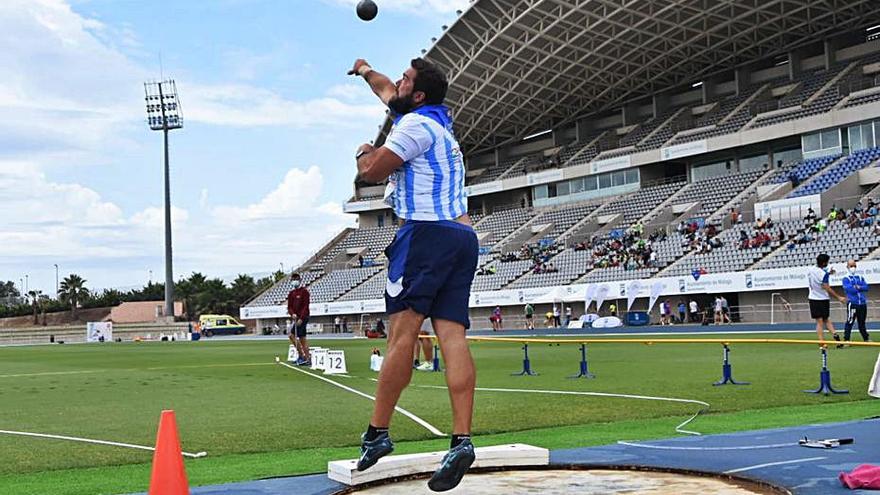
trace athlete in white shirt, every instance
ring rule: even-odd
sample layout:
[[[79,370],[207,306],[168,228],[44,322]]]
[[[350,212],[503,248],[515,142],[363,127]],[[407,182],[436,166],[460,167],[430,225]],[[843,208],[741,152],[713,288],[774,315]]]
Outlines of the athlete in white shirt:
[[[350,73],[363,77],[373,91],[391,110],[395,124],[383,147],[361,144],[355,155],[359,179],[372,183],[388,182],[386,200],[403,223],[385,252],[388,262],[385,301],[390,324],[386,354],[379,376],[373,414],[363,438],[357,469],[363,471],[394,450],[388,430],[395,407],[412,374],[412,356],[424,319],[430,318],[447,366],[445,375],[452,408],[452,438],[449,451],[428,483],[433,491],[446,491],[455,487],[475,459],[474,448],[470,438],[476,372],[465,335],[469,324],[468,307],[471,284],[476,270],[479,244],[467,213],[464,161],[454,135],[451,114],[443,103],[449,86],[445,74],[431,63],[417,57],[395,85],[387,76],[373,70],[362,58],[356,61]]]
[[[845,297],[836,293],[829,285],[829,277],[835,272],[827,268],[830,258],[827,254],[823,253],[817,256],[817,265],[809,268],[807,274],[809,291],[808,298],[810,307],[811,317],[816,320],[816,329],[818,340],[824,343],[824,336],[823,329],[827,328],[828,332],[833,336],[834,340],[839,341],[840,339],[835,330],[830,317],[830,300],[831,296],[844,303],[847,301]]]

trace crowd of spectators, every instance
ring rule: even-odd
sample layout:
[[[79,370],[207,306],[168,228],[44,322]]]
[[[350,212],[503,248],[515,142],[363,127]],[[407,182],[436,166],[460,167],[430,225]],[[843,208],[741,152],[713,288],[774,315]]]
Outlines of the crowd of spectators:
[[[642,223],[637,223],[625,231],[614,231],[606,238],[601,239],[594,237],[587,241],[577,243],[573,248],[578,251],[591,251],[590,269],[599,268],[622,267],[627,270],[657,267],[657,253],[654,248],[655,244],[666,239],[666,231],[659,229],[646,237]]]
[[[723,243],[719,237],[719,229],[713,224],[706,224],[701,227],[699,223],[695,221],[687,222],[681,221],[676,229],[682,237],[681,246],[686,251],[692,251],[701,254],[706,254],[723,246]]]
[[[554,256],[562,250],[555,242],[549,241],[544,241],[536,244],[524,245],[516,252],[508,252],[501,256],[501,261],[503,262],[532,260],[533,265],[530,270],[534,273],[551,273],[559,271],[550,260]]]

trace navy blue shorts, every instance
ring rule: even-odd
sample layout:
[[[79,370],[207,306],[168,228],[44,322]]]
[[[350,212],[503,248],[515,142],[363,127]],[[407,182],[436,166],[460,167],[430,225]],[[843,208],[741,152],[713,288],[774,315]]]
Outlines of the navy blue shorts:
[[[470,290],[476,269],[479,247],[476,234],[470,226],[453,221],[407,221],[398,231],[393,242],[386,248],[385,253],[389,263],[385,297],[387,314],[392,314],[409,309],[430,318],[447,320],[459,323],[469,328],[468,313]]]
[[[302,338],[307,336],[307,326],[309,322],[309,318],[302,318],[302,322],[299,326],[294,321],[294,332],[296,337]]]

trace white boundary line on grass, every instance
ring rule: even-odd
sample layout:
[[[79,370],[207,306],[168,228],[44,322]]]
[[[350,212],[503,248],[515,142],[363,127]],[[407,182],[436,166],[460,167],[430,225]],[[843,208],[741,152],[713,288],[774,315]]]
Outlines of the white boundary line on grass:
[[[594,392],[570,391],[531,389],[486,388],[477,386],[476,391],[491,392],[526,393],[543,394],[588,396],[618,398],[686,403],[695,404],[705,406],[684,422],[678,425],[674,430],[678,433],[699,436],[701,433],[682,429],[695,419],[700,414],[705,411],[710,407],[709,403],[703,401],[688,399],[625,394]],[[430,385],[414,385],[420,388],[447,389],[443,386]]]
[[[111,446],[128,448],[151,451],[155,451],[154,447],[132,444],[109,441],[59,435],[27,432],[3,430],[0,430],[0,434],[41,438],[71,441],[94,444]],[[182,455],[191,458],[199,458],[207,456],[207,452],[192,453],[182,452]]]
[[[370,400],[375,401],[375,397],[327,378],[281,361],[278,364],[298,372],[311,376],[336,386],[350,392]],[[404,415],[423,427],[436,436],[441,437],[448,436],[439,430],[429,423],[410,412],[398,406],[394,406],[396,411]]]

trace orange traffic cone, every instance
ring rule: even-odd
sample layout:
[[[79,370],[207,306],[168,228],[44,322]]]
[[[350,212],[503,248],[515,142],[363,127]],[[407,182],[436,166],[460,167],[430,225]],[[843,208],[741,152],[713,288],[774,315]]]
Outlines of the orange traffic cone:
[[[173,410],[163,410],[161,416],[157,436],[156,448],[154,454],[150,485],[148,495],[189,495],[188,482],[186,476],[175,417]]]

